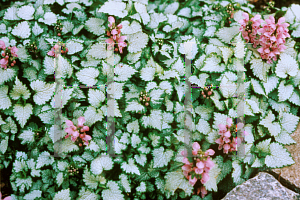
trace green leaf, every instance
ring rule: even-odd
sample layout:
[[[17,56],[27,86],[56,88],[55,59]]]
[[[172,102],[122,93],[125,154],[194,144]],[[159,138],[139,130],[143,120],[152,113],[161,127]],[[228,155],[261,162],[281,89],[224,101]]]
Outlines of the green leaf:
[[[22,105],[16,104],[13,109],[13,111],[15,114],[15,116],[22,128],[24,128],[24,124],[25,125],[27,121],[30,117],[33,112],[32,113],[33,108],[31,104],[27,104],[23,107]]]
[[[275,168],[281,168],[285,166],[294,164],[295,163],[289,152],[287,152],[286,148],[285,148],[281,145],[277,143],[271,143],[270,145],[270,149],[271,155],[267,155],[265,159],[265,162],[268,167]]]
[[[156,168],[160,167],[167,166],[173,156],[173,151],[171,150],[166,150],[164,153],[164,147],[161,147],[157,149],[154,149],[152,153],[154,157],[154,166],[152,167]]]

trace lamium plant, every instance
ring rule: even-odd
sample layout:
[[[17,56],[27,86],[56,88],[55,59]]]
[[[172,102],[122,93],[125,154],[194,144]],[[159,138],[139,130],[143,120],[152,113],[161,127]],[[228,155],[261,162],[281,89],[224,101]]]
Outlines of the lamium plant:
[[[186,1],[145,0],[141,1],[109,0],[98,1],[86,0],[50,0],[36,1],[7,1],[7,7],[1,7],[0,18],[0,150],[1,181],[6,184],[1,198],[22,199],[80,200],[89,199],[102,200],[173,199],[197,200],[222,199],[225,194],[251,177],[259,170],[285,167],[296,163],[284,145],[296,144],[291,135],[299,124],[300,88],[299,50],[300,26],[299,5],[293,4],[285,8],[272,7],[269,12],[262,12],[246,0]],[[197,87],[190,92],[188,82]],[[240,149],[245,153],[237,154]]]

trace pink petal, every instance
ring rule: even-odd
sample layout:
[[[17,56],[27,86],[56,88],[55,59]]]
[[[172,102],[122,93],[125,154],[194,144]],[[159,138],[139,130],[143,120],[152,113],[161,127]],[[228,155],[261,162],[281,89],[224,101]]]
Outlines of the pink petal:
[[[228,138],[232,136],[231,135],[230,131],[228,131],[224,133],[224,136]]]
[[[0,60],[0,64],[3,65],[7,65],[8,63],[8,59],[3,58]]]
[[[110,16],[109,15],[108,20],[111,24],[114,23],[115,23],[115,21],[114,17]]]
[[[201,191],[201,197],[204,198],[207,193],[207,191],[205,187],[203,186],[202,185],[200,189]]]
[[[87,126],[85,126],[79,131],[84,132],[89,131],[89,127]]]
[[[90,135],[84,135],[86,136],[82,139],[86,141],[93,139],[92,138]]]
[[[280,17],[278,20],[278,24],[283,24],[281,23],[285,22],[285,17]]]
[[[229,144],[225,144],[224,146],[223,144],[223,149],[226,150],[230,149],[230,145]]]
[[[187,171],[183,171],[184,176],[188,179],[189,175],[188,176],[189,172]]]
[[[245,19],[246,20],[248,21],[249,20],[249,16],[248,13],[244,12],[242,15]]]
[[[81,116],[81,117],[78,118],[78,125],[79,127],[83,127],[83,123],[85,123],[85,118]]]
[[[192,150],[192,154],[195,155],[199,154],[198,153],[198,151],[196,150]]]
[[[1,40],[0,41],[0,48],[4,50],[6,49],[5,42]]]
[[[107,43],[113,43],[114,45],[114,40],[111,38],[107,39],[104,41]]]
[[[209,154],[208,155],[212,156],[213,154],[214,156],[215,152],[213,149],[209,149],[205,152]]]
[[[55,55],[54,51],[50,51],[46,54],[50,56],[55,56]]]
[[[182,166],[182,170],[190,172],[191,170],[192,172],[191,166],[186,164]]]
[[[244,135],[247,136],[250,134],[246,131],[244,131]]]
[[[198,142],[194,142],[192,146],[194,151],[195,149],[196,151],[200,150],[200,146]]]
[[[185,150],[183,151],[181,151],[181,155],[183,156],[187,156],[187,151]]]
[[[69,127],[65,129],[65,132],[69,134],[73,134],[74,132],[75,131],[71,128]]]
[[[65,123],[66,121],[66,125],[70,127],[70,126],[74,126],[73,122],[70,120],[66,120]]]
[[[78,131],[74,131],[72,134],[73,136],[77,138],[79,136],[79,132]]]
[[[237,124],[237,130],[239,130],[243,128],[244,126],[244,124],[240,122]]]
[[[203,173],[203,169],[195,168],[195,173],[198,174],[202,174]]]
[[[231,127],[231,126],[233,122],[231,118],[227,118],[226,121],[227,122],[229,127]]]
[[[215,142],[218,144],[223,144],[224,143],[222,139],[223,138],[218,138]]]
[[[116,41],[119,43],[124,42],[126,40],[127,36],[120,36],[118,40]]]
[[[182,162],[188,165],[192,164],[187,160],[189,159],[185,157],[185,159],[184,157]]]
[[[117,25],[118,28],[121,29],[122,29],[122,24]]]
[[[114,35],[118,34],[118,31],[115,29],[114,28],[111,32],[112,35]]]
[[[226,143],[230,143],[231,140],[230,139],[225,137],[224,139],[223,137],[224,142]]]
[[[203,173],[202,176],[201,182],[202,184],[206,183],[209,179],[209,177],[208,173]]]
[[[205,165],[204,164],[202,161],[196,163],[197,168],[202,169],[203,169]]]
[[[279,47],[279,51],[281,51],[281,52],[285,50],[286,49],[285,45],[280,45]]]
[[[208,160],[205,161],[205,166],[210,167],[208,168],[212,168],[214,166],[214,162],[212,161],[211,161],[210,157],[206,159]]]
[[[197,178],[195,176],[192,180],[191,176],[190,174],[189,178],[189,182],[193,187],[197,181]]]
[[[227,130],[226,125],[222,124],[219,124],[218,126],[220,131],[223,130],[227,131],[225,130]]]

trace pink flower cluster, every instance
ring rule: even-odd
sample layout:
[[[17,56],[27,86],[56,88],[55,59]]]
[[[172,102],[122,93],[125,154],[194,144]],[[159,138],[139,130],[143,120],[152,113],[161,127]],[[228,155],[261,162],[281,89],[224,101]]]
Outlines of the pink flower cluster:
[[[125,36],[121,36],[120,33],[121,35],[122,24],[117,25],[116,27],[115,22],[115,21],[114,17],[110,16],[108,17],[108,21],[110,22],[109,26],[108,24],[109,30],[107,30],[107,35],[111,37],[111,38],[105,40],[105,42],[111,44],[108,46],[108,50],[109,50],[114,47],[115,43],[119,44],[118,45],[118,48],[115,48],[115,51],[120,51],[120,53],[123,53],[122,48],[127,46],[127,44],[123,41],[125,41],[127,37]]]
[[[184,157],[182,162],[185,164],[182,168],[184,176],[188,179],[190,184],[193,186],[196,184],[197,180],[201,178],[200,182],[203,184],[207,182],[209,180],[209,176],[208,172],[211,170],[214,165],[214,164],[211,159],[210,156],[214,155],[214,150],[210,149],[209,149],[205,152],[201,152],[200,146],[198,142],[194,142],[192,146],[193,147],[192,154],[198,157],[190,157],[188,160],[187,156],[187,152],[182,150],[181,155],[186,156],[186,157]],[[201,192],[202,199],[207,194],[207,190],[204,186],[200,186],[202,187],[197,188],[197,195]],[[193,178],[191,177],[194,176]]]
[[[7,47],[7,50],[4,41],[0,40],[0,49],[4,50],[3,51],[1,54],[2,58],[3,57],[0,61],[1,68],[7,69],[8,66],[11,67],[15,65],[16,63],[16,62],[15,58],[19,56],[16,54],[18,50],[16,46],[12,47]]]
[[[272,62],[277,60],[277,56],[286,49],[285,42],[285,38],[290,37],[287,27],[290,25],[288,23],[284,23],[285,19],[284,17],[279,18],[277,24],[275,24],[275,19],[273,16],[269,16],[270,19],[262,20],[260,15],[256,15],[249,20],[249,16],[247,13],[243,13],[244,19],[240,20],[239,22],[241,25],[240,29],[239,29],[242,33],[243,38],[248,42],[250,41],[255,49],[258,46],[261,47],[256,50],[261,54],[261,58],[267,60],[267,63],[271,64]]]
[[[77,141],[79,142],[79,146],[82,146],[82,143],[79,141],[78,136],[86,146],[90,144],[89,143],[88,141],[92,139],[91,136],[86,134],[85,132],[90,130],[88,126],[84,126],[83,123],[85,122],[85,118],[83,117],[79,117],[77,127],[75,126],[74,125],[72,121],[68,120],[66,120],[66,125],[67,123],[68,128],[64,129],[66,130],[64,131],[68,133],[65,137],[66,140],[70,135],[73,142]],[[79,133],[80,132],[82,133]]]
[[[55,57],[55,50],[59,48],[59,45],[55,44],[54,47],[51,48],[51,51],[48,52],[47,55]],[[68,48],[65,47],[65,44],[62,44],[62,48],[61,53],[67,53],[68,52]]]
[[[244,124],[240,122],[235,126],[237,127],[232,126],[233,124],[233,122],[231,118],[227,118],[227,125],[221,124],[218,125],[219,129],[219,135],[221,135],[222,136],[215,141],[218,145],[219,144],[218,150],[221,150],[223,147],[223,153],[229,154],[228,153],[228,152],[237,151],[237,147],[241,144],[242,138],[238,137],[233,137],[231,133],[239,130],[243,128]],[[247,135],[249,134],[245,131],[244,130],[245,135]]]

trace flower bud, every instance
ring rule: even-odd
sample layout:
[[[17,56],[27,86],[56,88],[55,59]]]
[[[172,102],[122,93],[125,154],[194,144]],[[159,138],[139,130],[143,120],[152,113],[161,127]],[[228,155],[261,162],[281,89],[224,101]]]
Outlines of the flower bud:
[[[209,99],[209,97],[206,98]]]
[[[203,95],[204,98],[206,98],[206,95]]]
[[[147,97],[147,101],[150,101],[150,97]]]
[[[147,106],[150,104],[147,102],[144,104]]]
[[[204,91],[203,90],[201,94],[204,95]]]
[[[79,143],[80,148],[82,145],[82,143]]]
[[[4,51],[2,54],[3,58],[5,55]]]
[[[208,89],[206,86],[205,88],[206,92]]]
[[[140,100],[142,100],[141,96],[139,99]]]
[[[11,66],[14,66],[14,63],[11,63]]]
[[[115,51],[118,51],[118,48],[115,48]]]
[[[8,59],[9,57],[7,54],[5,58]]]
[[[14,59],[13,63],[16,64],[16,61]]]
[[[56,34],[59,36],[61,36],[61,33]]]
[[[208,91],[208,96],[212,95],[212,91]]]

